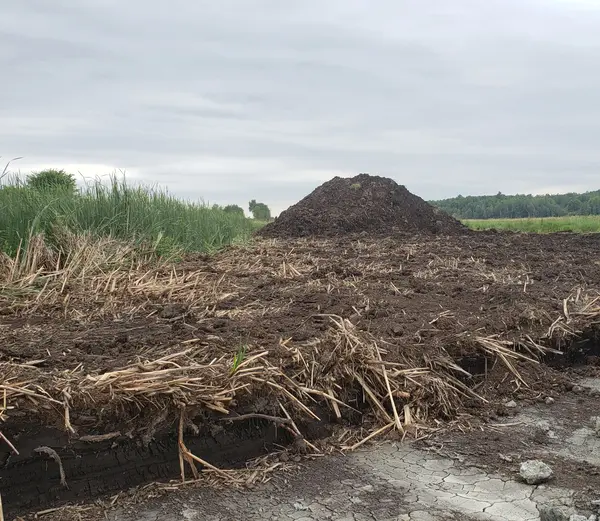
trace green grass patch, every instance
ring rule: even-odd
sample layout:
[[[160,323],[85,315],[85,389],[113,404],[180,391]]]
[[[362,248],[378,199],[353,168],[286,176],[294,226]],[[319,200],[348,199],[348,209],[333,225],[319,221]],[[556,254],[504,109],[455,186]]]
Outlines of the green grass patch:
[[[600,232],[600,216],[594,215],[589,216],[572,216],[540,218],[498,219],[469,219],[461,221],[472,229],[477,230],[487,230],[492,229],[536,233],[549,233],[566,231],[580,233],[591,233]]]
[[[23,179],[13,177],[10,182],[0,186],[0,250],[12,255],[27,242],[29,237],[42,232],[51,247],[60,249],[58,230],[67,230],[75,234],[85,233],[100,237],[109,237],[152,247],[159,255],[169,255],[174,252],[189,251],[211,252],[229,244],[249,238],[258,225],[242,215],[232,213],[200,203],[187,202],[176,198],[164,190],[128,185],[124,179],[111,178],[110,183],[92,182],[76,194],[60,189],[40,190],[27,186]]]
[[[250,220],[253,231],[255,231],[263,227],[269,223],[271,221],[260,220],[256,219],[252,219]]]

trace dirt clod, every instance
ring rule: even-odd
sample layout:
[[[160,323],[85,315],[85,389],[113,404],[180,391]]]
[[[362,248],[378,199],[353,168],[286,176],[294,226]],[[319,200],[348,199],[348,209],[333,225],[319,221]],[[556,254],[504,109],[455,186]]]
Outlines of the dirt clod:
[[[364,174],[351,178],[336,177],[320,186],[302,200],[285,211],[273,222],[261,229],[258,233],[265,237],[277,238],[315,236],[327,237],[344,235],[354,233],[367,233],[371,236],[376,235],[388,235],[392,232],[411,232],[448,235],[463,234],[467,233],[467,228],[458,221],[425,201],[391,179]]]
[[[543,505],[539,507],[540,519],[542,521],[569,521],[570,519],[571,513],[570,509],[562,506],[550,505]]]

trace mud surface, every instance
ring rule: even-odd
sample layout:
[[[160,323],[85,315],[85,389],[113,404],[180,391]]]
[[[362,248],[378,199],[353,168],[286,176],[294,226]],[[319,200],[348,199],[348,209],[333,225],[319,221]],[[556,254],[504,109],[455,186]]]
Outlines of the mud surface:
[[[497,416],[485,424],[485,428],[472,430],[464,433],[456,432],[445,432],[418,445],[432,449],[443,455],[509,476],[517,475],[522,461],[538,459],[550,465],[554,471],[553,486],[573,491],[574,503],[582,508],[590,508],[590,500],[596,499],[600,488],[600,433],[596,428],[596,421],[600,414],[600,371],[596,368],[587,372],[595,374],[596,378],[582,379],[573,373],[576,382],[566,394],[540,395],[538,400],[515,400],[516,407],[504,408],[502,416]]]
[[[281,355],[280,340],[289,338],[294,342],[306,342],[322,336],[331,323],[323,315],[338,315],[386,340],[392,357],[402,356],[402,350],[432,351],[441,344],[455,358],[477,370],[478,350],[470,347],[473,337],[499,334],[506,338],[519,336],[524,330],[534,338],[541,338],[562,309],[563,301],[578,287],[595,289],[600,279],[600,262],[596,261],[600,245],[600,234],[587,235],[565,234],[544,235],[479,233],[464,237],[418,237],[402,234],[379,241],[361,238],[314,241],[295,240],[253,244],[244,248],[233,248],[210,259],[203,257],[191,258],[173,267],[179,278],[175,288],[169,287],[170,271],[157,275],[157,283],[145,289],[146,281],[120,281],[117,287],[98,292],[70,294],[68,302],[10,304],[0,294],[0,361],[31,363],[45,371],[72,369],[82,365],[89,371],[102,372],[141,359],[179,349],[182,342],[194,340],[210,350],[214,346],[234,352],[241,343],[256,344]]]
[[[572,396],[572,376],[564,370],[573,366],[595,367],[597,357],[595,319],[587,319],[600,282],[600,235],[540,235],[480,233],[466,236],[416,236],[397,234],[379,241],[358,236],[336,239],[259,241],[223,252],[213,258],[191,257],[174,266],[125,274],[103,273],[71,286],[44,280],[15,299],[15,287],[0,293],[0,364],[4,388],[30,380],[29,390],[2,412],[1,430],[19,449],[21,460],[0,444],[0,493],[8,509],[31,509],[99,496],[124,487],[172,477],[178,472],[174,411],[190,397],[167,387],[153,408],[133,384],[117,401],[112,388],[90,397],[98,386],[89,384],[90,377],[108,378],[115,369],[141,367],[141,375],[157,359],[193,348],[195,357],[186,377],[212,376],[210,362],[223,357],[232,362],[243,346],[246,358],[258,353],[285,374],[278,382],[294,378],[311,363],[322,367],[320,377],[309,376],[300,384],[316,386],[330,377],[340,399],[355,409],[343,409],[342,426],[372,428],[374,419],[351,375],[333,381],[335,364],[353,365],[354,359],[343,359],[332,337],[332,316],[345,318],[359,336],[378,342],[390,367],[425,368],[427,386],[414,378],[403,378],[397,408],[413,410],[414,420],[431,425],[435,419],[511,424],[513,417],[505,402],[516,399],[520,407],[538,407],[536,400],[567,395],[587,409],[596,407],[590,396]],[[275,440],[259,430],[256,434],[185,436],[193,450],[227,466],[267,450]],[[535,364],[511,360],[525,384],[481,346],[481,338],[517,343],[528,340],[567,351]],[[226,406],[238,413],[282,414],[275,399],[263,390],[235,396]],[[470,438],[452,438],[457,453],[472,447],[476,458],[510,449],[492,437]],[[452,376],[487,399],[488,403],[446,394],[439,383]],[[45,453],[33,452],[42,445],[51,447],[61,457],[70,489],[61,486],[58,465]],[[164,410],[170,414],[146,447],[141,444],[149,426]],[[80,437],[101,435],[119,431],[122,437],[103,444],[82,444]],[[576,472],[555,452],[552,461],[565,475]],[[67,401],[72,434],[63,436]],[[548,334],[559,326],[570,334]],[[579,472],[593,472],[581,461]],[[580,486],[569,480],[560,483],[566,487]],[[450,361],[470,374],[451,368]],[[171,370],[166,361],[158,371]],[[579,343],[573,344],[570,335],[575,333]],[[542,449],[553,444],[530,446]]]
[[[260,230],[259,235],[266,237],[288,238],[295,237],[337,237],[348,234],[361,233],[370,236],[387,236],[394,232],[410,232],[452,234],[466,234],[469,230],[458,221],[410,192],[403,186],[390,179],[366,174],[361,174],[352,178],[335,178],[319,187],[299,202],[280,214],[277,219]]]
[[[2,483],[0,487],[4,501],[4,511],[8,516],[59,506],[68,502],[90,500],[156,481],[168,481],[179,476],[178,449],[176,431],[157,433],[145,443],[141,439],[133,440],[119,433],[113,433],[104,441],[72,441],[64,431],[36,426],[21,425],[19,433],[3,431],[19,448],[19,455],[13,454],[3,446],[0,452],[0,467],[2,471]],[[280,446],[288,445],[291,440],[287,432],[275,429],[271,424],[249,423],[218,431],[203,428],[186,437],[186,444],[194,454],[214,465],[229,468],[243,467],[248,460],[262,455]]]
[[[575,394],[585,401],[579,405],[572,395],[561,396],[551,405],[520,406],[511,421],[503,424],[490,424],[466,434],[445,431],[423,442],[386,442],[367,447],[347,455],[308,459],[284,472],[275,473],[270,482],[252,489],[217,488],[204,485],[158,494],[155,489],[124,496],[111,505],[98,506],[83,505],[78,509],[55,512],[47,517],[48,521],[71,521],[82,515],[91,521],[106,519],[113,521],[229,521],[237,520],[322,521],[539,521],[541,511],[553,510],[556,516],[549,519],[567,519],[574,514],[590,517],[598,511],[600,455],[598,437],[588,428],[594,411],[584,408],[592,405],[593,389],[600,390],[600,379],[589,377],[583,391]],[[553,467],[555,477],[543,485],[533,486],[523,483],[518,474],[519,462],[538,457]],[[531,440],[532,428],[549,423],[552,428],[544,433],[551,440],[543,446]]]

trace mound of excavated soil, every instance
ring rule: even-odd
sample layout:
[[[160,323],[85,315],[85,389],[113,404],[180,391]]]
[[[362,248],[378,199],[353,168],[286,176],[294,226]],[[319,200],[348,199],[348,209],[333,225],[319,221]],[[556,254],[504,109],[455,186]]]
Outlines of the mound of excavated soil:
[[[353,178],[344,178],[336,177],[320,186],[302,200],[285,211],[274,221],[260,230],[259,236],[275,238],[317,236],[328,237],[365,232],[371,235],[387,235],[392,232],[431,233],[450,235],[466,233],[467,228],[454,218],[431,205],[391,179],[365,174],[361,174]]]

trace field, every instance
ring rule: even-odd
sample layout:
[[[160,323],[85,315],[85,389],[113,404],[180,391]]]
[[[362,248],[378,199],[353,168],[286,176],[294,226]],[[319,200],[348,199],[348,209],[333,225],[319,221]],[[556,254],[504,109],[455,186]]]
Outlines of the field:
[[[108,184],[97,181],[89,183],[79,196],[60,190],[37,190],[28,188],[22,179],[12,178],[10,184],[0,189],[0,250],[14,256],[31,235],[44,234],[51,246],[59,249],[64,245],[58,244],[65,232],[96,237],[110,237],[124,241],[138,248],[154,251],[161,255],[178,254],[184,251],[212,252],[235,241],[247,239],[258,226],[250,219],[202,204],[185,202],[174,197],[163,190],[128,185],[125,181],[113,177]]]
[[[477,230],[488,230],[493,229],[519,232],[542,233],[568,232],[583,233],[600,233],[600,216],[596,215],[590,216],[574,216],[542,218],[502,219],[478,219],[464,220],[463,222],[472,229]]]
[[[8,519],[50,509],[45,519],[105,519],[105,512],[129,501],[130,506],[148,496],[151,484],[159,481],[161,493],[178,489],[183,482],[237,488],[264,482],[293,463],[335,452],[349,453],[383,437],[400,440],[423,439],[445,428],[484,429],[509,396],[534,401],[568,390],[572,367],[583,367],[594,375],[600,314],[600,236],[568,233],[531,235],[464,230],[447,218],[449,234],[384,229],[378,238],[362,233],[327,237],[249,238],[233,241],[240,233],[223,214],[198,229],[228,229],[231,244],[214,252],[217,242],[196,239],[204,252],[192,252],[191,226],[177,219],[216,216],[204,208],[185,207],[186,215],[170,199],[160,217],[153,215],[144,235],[143,210],[127,212],[138,233],[101,234],[66,226],[50,227],[48,236],[27,233],[28,240],[15,254],[0,256],[0,465],[3,469],[0,492]],[[152,246],[162,231],[179,222],[185,229],[174,242],[178,256],[160,257]],[[358,197],[370,198],[374,189],[388,195],[390,183],[376,181]],[[80,202],[63,215],[86,215],[91,203]],[[364,219],[364,204],[355,199],[356,219]],[[413,195],[414,216],[425,215]],[[83,502],[79,510],[61,507]],[[367,222],[379,226],[384,217]]]

